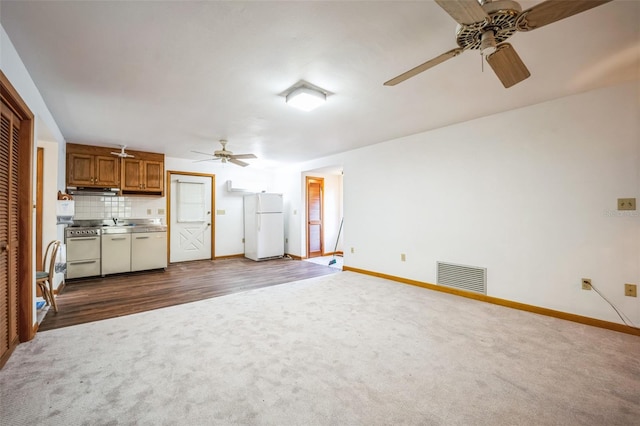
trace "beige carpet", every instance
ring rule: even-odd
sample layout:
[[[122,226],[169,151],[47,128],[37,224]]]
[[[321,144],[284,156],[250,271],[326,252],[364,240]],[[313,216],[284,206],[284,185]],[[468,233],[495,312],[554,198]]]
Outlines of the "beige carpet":
[[[640,420],[640,338],[497,306],[349,272],[326,276],[98,322],[39,333],[34,341],[19,346],[0,374],[0,425],[473,425],[633,425]]]

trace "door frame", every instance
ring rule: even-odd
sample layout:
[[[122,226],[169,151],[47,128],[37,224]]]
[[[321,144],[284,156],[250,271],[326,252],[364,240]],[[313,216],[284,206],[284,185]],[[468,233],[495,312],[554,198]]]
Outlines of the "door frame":
[[[321,229],[320,236],[320,256],[324,256],[324,185],[324,178],[315,176],[305,176],[305,219],[306,241],[306,258],[310,258],[309,219],[309,183],[313,181],[319,181],[321,186],[320,196],[321,200],[321,210],[320,214],[321,216],[320,225]]]
[[[42,261],[43,223],[43,196],[44,174],[44,148],[40,147],[37,147],[36,174],[36,201],[35,205],[36,217],[36,250],[35,254],[36,262],[36,269],[40,267],[43,263]]]
[[[18,276],[18,337],[20,342],[30,341],[35,335],[37,327],[33,317],[34,295],[33,234],[32,230],[33,222],[33,210],[32,197],[33,189],[34,115],[8,79],[2,70],[0,70],[0,96],[4,102],[10,106],[16,115],[20,118],[18,182],[19,187],[18,210],[19,214],[18,225],[18,231],[20,244],[19,249]]]
[[[203,173],[176,171],[170,170],[166,172],[166,183],[165,187],[166,197],[166,204],[167,244],[167,264],[170,264],[171,222],[171,181],[172,175],[204,177],[211,178],[211,224],[210,228],[211,236],[211,249],[210,247],[212,261],[215,257],[215,210],[215,195],[216,191],[215,184],[215,175]]]

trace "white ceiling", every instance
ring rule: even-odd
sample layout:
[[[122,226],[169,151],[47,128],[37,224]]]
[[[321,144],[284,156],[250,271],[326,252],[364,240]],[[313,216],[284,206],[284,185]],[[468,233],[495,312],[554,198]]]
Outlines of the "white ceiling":
[[[174,157],[202,159],[190,150],[212,152],[221,138],[229,139],[228,148],[236,153],[255,152],[260,159],[248,161],[260,168],[308,160],[624,81],[640,80],[640,2],[618,0],[529,33],[516,33],[510,40],[533,75],[528,80],[506,90],[487,65],[483,68],[478,51],[469,51],[392,88],[381,83],[454,47],[455,22],[433,1],[256,2],[182,1],[0,1],[0,20],[68,142],[102,145],[127,145],[132,149],[161,152]],[[333,93],[323,107],[307,114],[287,106],[279,94],[302,78]],[[524,10],[539,1],[521,1]]]

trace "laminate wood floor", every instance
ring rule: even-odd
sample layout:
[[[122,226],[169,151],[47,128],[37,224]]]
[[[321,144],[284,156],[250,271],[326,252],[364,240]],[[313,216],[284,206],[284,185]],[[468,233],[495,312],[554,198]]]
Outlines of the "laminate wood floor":
[[[170,264],[166,270],[158,270],[68,281],[64,290],[56,297],[59,313],[50,309],[40,324],[38,331],[43,331],[141,312],[225,295],[340,272],[333,268],[299,260],[281,259],[257,262],[243,258],[220,259]]]

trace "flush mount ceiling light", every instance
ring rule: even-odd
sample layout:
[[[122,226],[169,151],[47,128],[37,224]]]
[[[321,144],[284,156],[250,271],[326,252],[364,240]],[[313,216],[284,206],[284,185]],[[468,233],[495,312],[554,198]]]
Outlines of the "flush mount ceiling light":
[[[286,99],[286,103],[291,106],[304,111],[310,111],[324,104],[329,93],[326,91],[306,82],[302,81],[297,83],[282,94]]]

